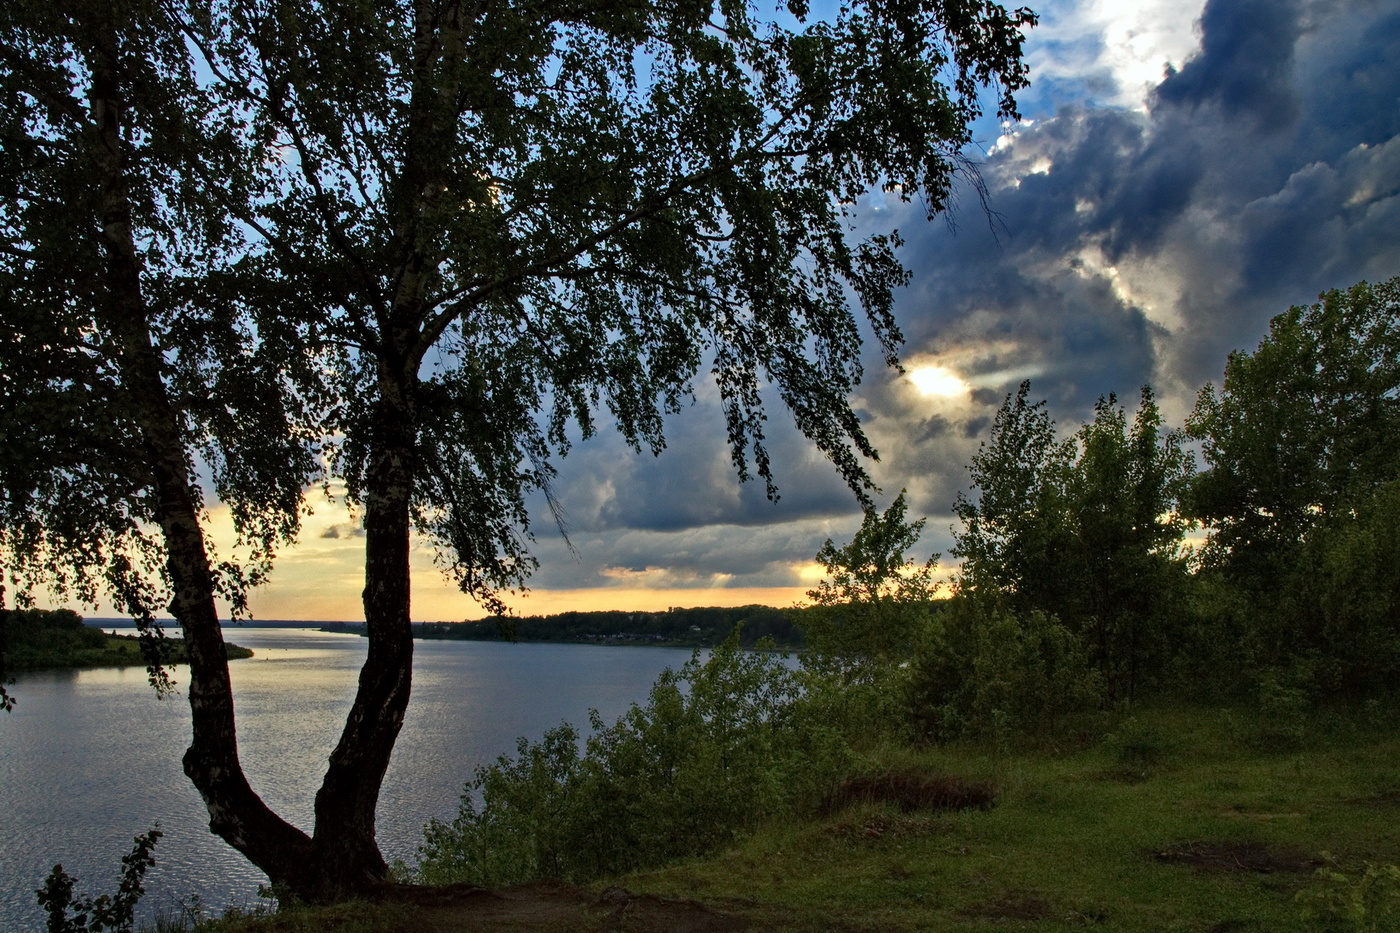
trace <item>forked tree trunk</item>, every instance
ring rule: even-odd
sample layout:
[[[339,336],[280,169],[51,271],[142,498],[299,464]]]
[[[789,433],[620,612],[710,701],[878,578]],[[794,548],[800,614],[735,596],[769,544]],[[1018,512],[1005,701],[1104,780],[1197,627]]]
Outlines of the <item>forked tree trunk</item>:
[[[173,592],[171,610],[182,627],[189,654],[189,698],[194,734],[183,765],[210,813],[210,828],[289,893],[312,902],[326,902],[369,892],[384,883],[388,869],[375,840],[377,800],[409,699],[413,648],[410,621],[410,524],[416,439],[414,393],[421,350],[418,323],[421,260],[415,248],[395,303],[395,318],[381,322],[385,336],[364,493],[366,548],[364,603],[369,645],[356,697],[316,798],[314,833],[310,836],[278,816],[253,792],[240,765],[231,684],[216,602],[215,583],[199,518],[200,503],[180,414],[167,392],[148,305],[142,293],[140,261],[131,230],[132,207],[123,130],[122,47],[107,5],[97,2],[83,6],[77,24],[93,76],[89,102],[99,141],[92,152],[100,205],[107,276],[99,314],[119,342],[121,378],[145,447]],[[431,34],[431,18],[420,17],[419,32]],[[419,122],[417,133],[432,131]]]

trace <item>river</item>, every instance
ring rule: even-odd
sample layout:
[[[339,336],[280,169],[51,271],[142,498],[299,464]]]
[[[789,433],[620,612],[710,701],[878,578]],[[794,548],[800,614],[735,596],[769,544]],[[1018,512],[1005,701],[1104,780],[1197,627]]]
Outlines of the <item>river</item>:
[[[9,933],[43,930],[44,919],[33,894],[55,862],[61,862],[81,893],[110,893],[133,837],[159,822],[162,832],[139,915],[175,910],[195,897],[209,909],[255,905],[262,874],[207,831],[207,813],[179,764],[190,737],[189,712],[184,695],[158,700],[140,668],[23,673],[9,690],[19,701],[12,713],[0,715],[0,929]],[[536,739],[563,719],[586,729],[588,709],[597,708],[608,723],[644,697],[665,667],[680,667],[691,655],[685,649],[419,640],[416,648],[413,696],[380,799],[378,831],[385,858],[412,860],[427,820],[454,816],[461,791],[476,766],[514,751],[518,736]],[[231,663],[242,760],[255,790],[282,816],[309,830],[315,791],[351,700],[367,642],[356,635],[251,627],[229,628],[227,639],[255,650],[254,658]],[[176,667],[175,681],[184,682],[184,669]]]

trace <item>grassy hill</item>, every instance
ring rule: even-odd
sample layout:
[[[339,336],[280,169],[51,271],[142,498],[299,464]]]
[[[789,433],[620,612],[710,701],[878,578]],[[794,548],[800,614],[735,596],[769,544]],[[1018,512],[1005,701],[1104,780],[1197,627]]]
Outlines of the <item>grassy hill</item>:
[[[678,930],[897,933],[920,931],[1254,931],[1393,930],[1400,913],[1400,755],[1400,729],[1391,709],[1320,712],[1284,720],[1251,707],[1162,706],[1086,716],[1056,739],[958,743],[921,751],[890,749],[869,755],[858,778],[848,781],[810,818],[771,824],[717,855],[579,886],[545,882],[492,892],[466,888],[403,890],[402,899],[225,920],[210,927],[220,933],[404,933],[423,930],[658,931]],[[993,804],[947,792],[958,788],[992,788]]]

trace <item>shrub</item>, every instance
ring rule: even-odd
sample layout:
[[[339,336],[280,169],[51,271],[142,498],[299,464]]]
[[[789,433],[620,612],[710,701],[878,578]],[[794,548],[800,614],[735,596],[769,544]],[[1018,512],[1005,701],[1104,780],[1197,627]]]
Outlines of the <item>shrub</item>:
[[[35,890],[39,904],[48,914],[47,933],[132,933],[135,906],[144,893],[144,874],[155,862],[152,852],[158,839],[163,835],[157,827],[148,832],[134,838],[132,850],[122,858],[123,871],[117,892],[113,895],[90,896],[79,899],[74,897],[75,879],[65,873],[61,864],[54,865],[42,888]]]
[[[1104,745],[1114,762],[1112,772],[1115,776],[1129,780],[1144,780],[1155,770],[1168,763],[1176,751],[1175,745],[1164,729],[1153,723],[1141,721],[1134,717],[1129,717],[1121,722],[1116,730],[1104,738]]]
[[[1360,876],[1349,876],[1332,868],[1318,870],[1319,885],[1299,893],[1298,902],[1303,906],[1305,918],[1321,933],[1392,933],[1400,928],[1400,867],[1392,864],[1377,865],[1368,862]]]
[[[663,672],[643,706],[636,706],[609,727],[592,714],[593,733],[580,754],[577,730],[565,723],[536,743],[521,738],[516,755],[478,769],[464,794],[458,816],[451,823],[430,822],[420,852],[419,881],[436,884],[462,882],[494,886],[547,877],[577,882],[713,851],[765,819],[817,805],[822,793],[846,764],[844,745],[835,731],[805,715],[797,676],[777,655],[743,652],[732,637],[702,664],[697,654],[678,672]]]
[[[921,733],[930,738],[950,738],[963,734],[997,734],[1025,731],[1052,732],[1062,714],[1096,704],[1102,695],[1102,678],[1092,667],[1081,639],[1051,616],[1037,610],[1018,614],[991,603],[961,596],[952,599],[941,616],[943,624],[940,636],[930,640],[913,663],[908,685],[908,705]]]

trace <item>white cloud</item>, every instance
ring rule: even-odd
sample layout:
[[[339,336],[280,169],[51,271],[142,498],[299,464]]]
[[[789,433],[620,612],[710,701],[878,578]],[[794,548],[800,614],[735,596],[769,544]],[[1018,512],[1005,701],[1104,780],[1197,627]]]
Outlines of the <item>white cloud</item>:
[[[1031,33],[1027,48],[1033,79],[1085,84],[1100,105],[1144,110],[1150,90],[1161,81],[1167,63],[1179,68],[1197,47],[1196,23],[1204,6],[1204,0],[1073,0],[1069,2],[1052,2],[1043,7],[1041,25]]]

